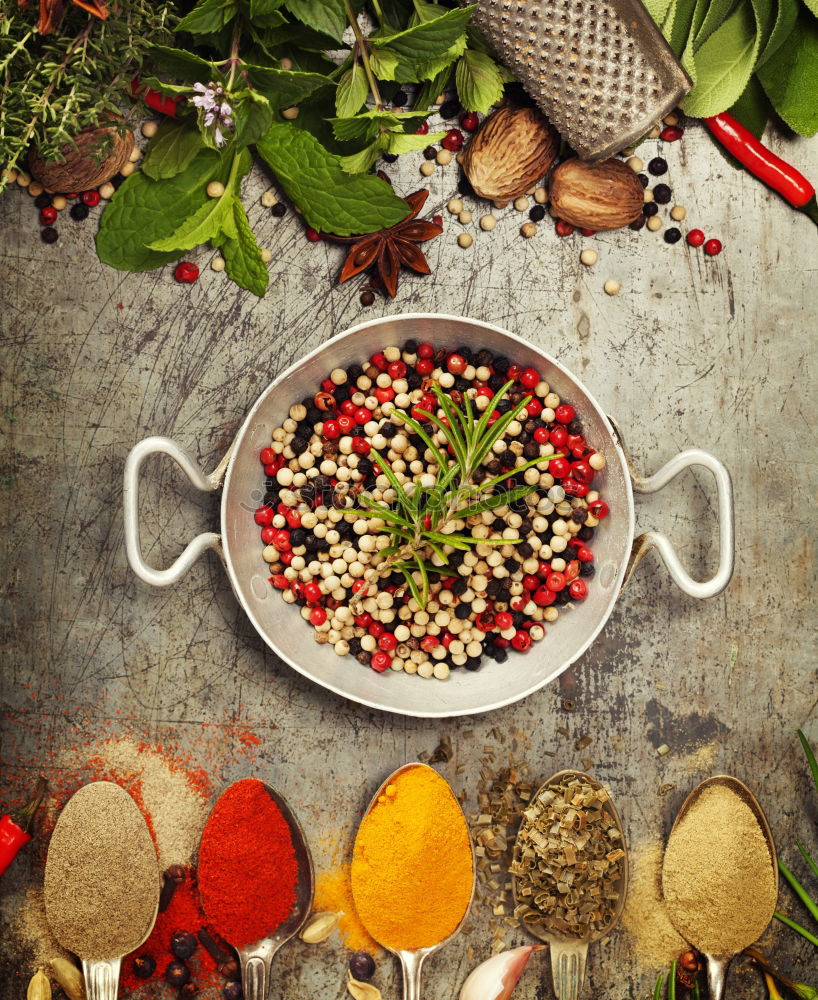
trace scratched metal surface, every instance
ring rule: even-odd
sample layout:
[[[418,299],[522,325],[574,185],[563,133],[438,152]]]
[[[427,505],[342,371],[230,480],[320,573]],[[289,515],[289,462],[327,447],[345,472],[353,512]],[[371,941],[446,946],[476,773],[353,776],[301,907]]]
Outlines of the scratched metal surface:
[[[793,731],[800,725],[818,742],[815,712],[814,503],[818,481],[813,339],[818,317],[813,225],[726,164],[703,134],[691,129],[682,146],[669,150],[670,181],[691,222],[724,239],[725,253],[713,261],[647,232],[598,236],[599,264],[589,271],[578,264],[579,240],[558,240],[547,225],[532,241],[519,238],[520,216],[507,209],[493,234],[478,232],[470,252],[457,248],[455,222],[429,248],[432,277],[402,279],[397,299],[362,310],[357,285],[333,286],[342,253],[335,245],[307,243],[294,215],[276,221],[257,201],[269,181],[255,171],[245,187],[254,229],[273,253],[270,291],[259,301],[206,270],[196,286],[177,286],[168,270],[131,276],[102,267],[93,254],[90,226],[60,220],[63,241],[54,249],[40,243],[30,199],[16,191],[0,198],[5,247],[2,274],[2,550],[3,560],[2,761],[9,782],[43,766],[47,752],[129,727],[156,741],[169,737],[194,748],[203,722],[226,720],[248,725],[263,739],[252,765],[238,737],[226,737],[204,763],[219,784],[254,770],[280,787],[312,832],[317,865],[328,862],[327,838],[351,836],[358,812],[387,771],[451,736],[456,757],[440,769],[471,802],[484,745],[507,754],[514,731],[526,733],[518,752],[540,776],[589,756],[617,799],[633,845],[662,837],[688,788],[708,773],[732,772],[758,790],[784,854],[792,860],[795,837],[815,843],[815,829],[803,808],[810,790]],[[652,471],[682,447],[701,445],[731,468],[736,490],[738,558],[734,580],[725,595],[702,604],[679,594],[654,556],[642,564],[597,643],[556,685],[493,715],[441,723],[367,712],[307,683],[273,657],[239,611],[218,561],[210,554],[178,586],[160,592],[139,584],[125,563],[120,480],[128,448],[148,434],[170,434],[210,469],[222,456],[248,408],[272,376],[322,340],[366,316],[410,310],[438,310],[486,319],[529,337],[578,373],[621,427],[639,470]],[[217,498],[197,495],[165,460],[148,463],[141,501],[144,549],[155,566],[168,565],[192,534],[217,524]],[[638,526],[667,529],[689,565],[705,572],[715,561],[714,492],[706,474],[687,473],[660,497],[638,504]],[[297,945],[281,954],[275,992],[281,999],[342,996],[342,952]],[[658,970],[638,967],[617,934],[606,948],[592,953],[586,995],[606,1000],[646,996]],[[455,998],[468,967],[463,939],[429,963],[425,994],[434,1000]],[[22,946],[5,935],[0,964],[1,998],[24,996]],[[11,916],[40,871],[32,853],[3,879],[0,903]],[[773,928],[772,948],[784,966],[805,978],[815,955],[791,933]],[[517,988],[520,1000],[551,996],[545,960]],[[453,166],[431,179],[430,211],[440,211],[456,185]],[[818,145],[791,141],[786,154],[818,176]],[[731,996],[763,996],[755,976],[737,967]],[[388,961],[378,976],[386,998],[399,995],[397,971]],[[468,939],[481,956],[488,941],[484,921],[475,918]],[[405,164],[397,182],[404,194],[419,186],[416,164]],[[601,292],[609,276],[623,283],[616,299]],[[595,742],[579,753],[574,742],[586,734]],[[565,696],[577,703],[571,714],[560,708]],[[787,896],[788,910],[809,920]]]

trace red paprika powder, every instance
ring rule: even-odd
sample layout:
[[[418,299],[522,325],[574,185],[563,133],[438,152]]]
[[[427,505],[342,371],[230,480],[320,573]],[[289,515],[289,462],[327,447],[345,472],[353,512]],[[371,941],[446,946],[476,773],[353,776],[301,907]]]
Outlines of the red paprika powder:
[[[198,873],[200,894],[209,926],[236,948],[243,948],[271,935],[290,914],[295,903],[298,871],[289,825],[261,781],[246,779],[233,784],[223,793],[210,815],[201,838]]]

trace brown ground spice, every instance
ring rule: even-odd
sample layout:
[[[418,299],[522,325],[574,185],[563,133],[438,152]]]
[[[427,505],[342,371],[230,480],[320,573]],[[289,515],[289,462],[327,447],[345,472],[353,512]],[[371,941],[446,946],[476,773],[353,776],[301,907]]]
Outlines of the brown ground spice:
[[[663,845],[657,842],[637,846],[631,849],[630,860],[630,876],[626,903],[622,918],[630,950],[642,970],[665,970],[678,955],[687,949],[688,945],[671,924],[661,892],[661,878],[663,855]]]
[[[772,918],[777,898],[777,886],[769,850],[762,831],[752,811],[732,789],[723,785],[715,785],[706,789],[681,820],[669,838],[663,867],[662,886],[669,914],[675,925],[694,946],[706,954],[727,956],[739,952],[757,940]]]

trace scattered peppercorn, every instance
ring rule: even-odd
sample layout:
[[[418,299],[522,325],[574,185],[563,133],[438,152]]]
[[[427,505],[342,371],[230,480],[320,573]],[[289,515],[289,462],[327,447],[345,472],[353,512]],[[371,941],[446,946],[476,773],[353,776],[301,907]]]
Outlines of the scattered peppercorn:
[[[50,195],[44,192],[36,197],[34,200],[34,204],[37,209],[42,209],[52,204],[52,200]]]
[[[681,232],[677,227],[672,227],[665,230],[664,237],[665,241],[669,244],[676,244],[681,238]]]
[[[279,202],[272,207],[271,212],[273,216],[278,218],[283,217],[286,213],[287,209],[285,203]]]
[[[557,220],[555,227],[557,235],[561,237],[567,237],[574,233],[574,227],[568,223],[562,220]]]
[[[535,223],[540,221],[545,217],[546,211],[545,207],[540,204],[535,204],[529,211],[529,218]]]
[[[174,270],[174,276],[178,283],[193,283],[199,278],[199,269],[197,265],[191,262],[183,261],[178,264]]]
[[[225,1000],[242,1000],[243,994],[241,983],[237,981],[231,981],[224,986],[222,993]]]
[[[186,932],[176,932],[171,939],[170,948],[171,952],[179,959],[186,959],[192,956],[196,950],[198,943],[197,939],[193,934]]]
[[[40,220],[41,224],[47,226],[56,221],[58,214],[57,210],[52,206],[46,206],[40,210]]]
[[[643,214],[646,218],[657,214],[659,210],[658,206],[656,202],[645,202],[643,209]]]
[[[319,242],[321,238],[320,233],[311,227],[307,227],[305,233],[307,240],[314,243]]]
[[[694,229],[687,234],[687,243],[694,247],[701,247],[705,240],[705,236],[702,230]]]
[[[357,951],[352,953],[349,960],[349,969],[353,977],[361,981],[366,982],[370,980],[376,971],[376,964],[372,956],[367,951]]]
[[[405,106],[408,101],[408,95],[404,90],[400,90],[392,97],[392,103],[394,107],[401,107]]]
[[[361,293],[360,297],[360,301],[362,305],[367,307],[373,305],[375,300],[375,296],[373,292],[369,290],[366,290]]]
[[[638,231],[642,229],[645,225],[646,217],[643,212],[639,217],[629,224],[628,228],[634,231]]]
[[[668,165],[665,159],[661,157],[654,157],[648,164],[648,172],[654,176],[660,176],[666,173],[668,169]]]
[[[669,126],[661,130],[659,138],[668,142],[675,142],[682,138],[683,134],[683,130],[677,127]]]
[[[175,961],[168,964],[165,970],[164,978],[171,986],[181,987],[188,983],[190,979],[190,970],[182,961]]]
[[[706,241],[703,248],[705,253],[709,256],[717,256],[722,251],[722,244],[720,240],[714,238]]]
[[[649,177],[643,173],[638,173],[637,177],[640,183],[643,188],[647,188],[650,182]]]
[[[83,203],[90,208],[98,205],[100,201],[100,196],[98,190],[89,190],[82,193],[81,198]]]
[[[457,152],[462,148],[464,141],[462,132],[458,129],[451,129],[446,134],[441,142],[442,147],[452,152]]]
[[[89,207],[80,201],[72,206],[69,213],[72,219],[76,221],[83,221],[89,216]]]
[[[462,107],[459,101],[455,99],[451,99],[446,101],[441,105],[439,110],[440,114],[443,119],[451,119],[456,117],[462,109]]]
[[[393,153],[383,152],[381,158],[387,163],[392,163],[398,160],[398,155]]]
[[[423,151],[423,155],[425,159],[430,161],[435,159],[437,155],[437,150],[435,146],[431,145],[426,147]]]
[[[141,979],[147,980],[152,976],[156,968],[156,960],[150,955],[146,954],[137,956],[133,961],[132,968],[134,975]]]
[[[52,227],[46,227],[41,230],[41,240],[47,244],[54,244],[58,239],[58,233],[56,229]]]
[[[660,204],[667,204],[670,202],[672,194],[670,187],[665,184],[656,184],[653,189],[654,201]]]
[[[465,112],[460,116],[459,121],[461,128],[470,133],[476,131],[479,126],[479,120],[478,115],[474,112]]]

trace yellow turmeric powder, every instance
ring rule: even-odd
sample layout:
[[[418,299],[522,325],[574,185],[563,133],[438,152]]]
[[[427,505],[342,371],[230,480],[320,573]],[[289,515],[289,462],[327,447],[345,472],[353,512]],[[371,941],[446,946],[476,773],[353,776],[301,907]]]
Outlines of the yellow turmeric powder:
[[[385,947],[398,950],[429,947],[440,942],[453,933],[467,911],[473,891],[474,871],[470,837],[463,814],[448,784],[431,767],[416,765],[402,772],[390,783],[361,823],[355,842],[351,871],[352,891],[358,915],[372,936]]]

